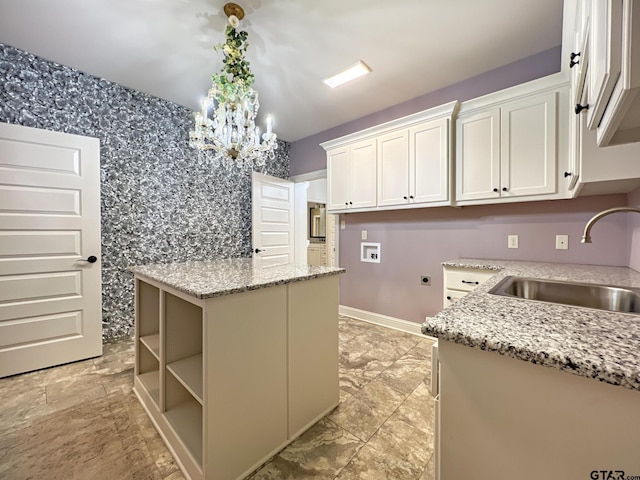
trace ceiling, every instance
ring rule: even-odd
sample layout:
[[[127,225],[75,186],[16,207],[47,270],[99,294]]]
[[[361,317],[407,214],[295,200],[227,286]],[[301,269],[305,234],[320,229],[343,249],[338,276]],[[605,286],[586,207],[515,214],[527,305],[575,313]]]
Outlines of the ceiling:
[[[248,60],[256,77],[255,87],[261,97],[260,122],[270,112],[274,118],[274,130],[283,140],[294,141],[518,60],[561,44],[562,0],[266,0],[235,0],[244,8],[246,15],[240,26],[249,32]],[[224,0],[5,0],[0,3],[0,42],[22,49],[42,57],[197,110],[210,85],[210,76],[221,68],[222,53],[213,52],[212,46],[223,41],[226,18],[222,10]],[[320,80],[359,60],[365,61],[374,73],[332,90]]]

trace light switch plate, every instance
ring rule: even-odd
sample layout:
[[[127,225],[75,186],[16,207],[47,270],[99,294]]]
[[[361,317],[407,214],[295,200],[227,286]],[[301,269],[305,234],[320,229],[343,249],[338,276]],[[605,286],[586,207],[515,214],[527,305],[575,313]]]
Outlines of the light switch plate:
[[[361,239],[363,240],[367,240],[367,230],[362,230],[361,233]]]
[[[346,228],[346,222],[345,220],[341,220],[340,223],[340,229],[343,230]]]

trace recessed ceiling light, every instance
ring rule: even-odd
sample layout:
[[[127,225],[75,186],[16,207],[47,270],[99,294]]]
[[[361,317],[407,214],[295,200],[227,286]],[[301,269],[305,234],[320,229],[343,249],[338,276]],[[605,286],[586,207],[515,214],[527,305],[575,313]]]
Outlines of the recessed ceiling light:
[[[371,70],[363,61],[359,61],[354,64],[331,76],[323,79],[323,82],[332,88],[336,87],[371,72]]]

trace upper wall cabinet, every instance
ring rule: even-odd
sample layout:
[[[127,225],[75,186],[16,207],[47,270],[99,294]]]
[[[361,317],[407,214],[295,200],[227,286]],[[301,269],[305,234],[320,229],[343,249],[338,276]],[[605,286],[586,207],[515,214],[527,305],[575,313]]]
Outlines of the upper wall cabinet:
[[[575,111],[587,116],[586,126],[591,130],[596,130],[597,145],[601,147],[640,141],[640,3],[636,0],[584,0],[577,3],[577,12],[574,25],[576,39],[571,61],[573,65],[580,65],[580,88],[574,89]]]
[[[441,118],[418,124],[412,127],[385,134],[378,138],[378,206],[407,205],[442,202],[449,202],[449,163],[450,154],[449,141],[449,118]]]
[[[624,9],[632,6],[624,0],[582,0],[575,3],[575,14],[572,22],[564,27],[571,30],[572,45],[567,57],[563,59],[564,65],[571,67],[571,94],[570,163],[567,173],[571,180],[570,185],[572,196],[617,193],[626,193],[640,186],[640,142],[610,145],[602,148],[603,133],[609,124],[611,111],[607,102],[621,86],[622,54],[619,50],[622,46],[623,35],[622,22],[625,15],[629,18]],[[619,132],[614,134],[613,139],[622,138]]]
[[[368,139],[332,149],[327,152],[328,183],[328,210],[341,210],[370,208],[376,206],[376,139]]]
[[[328,209],[334,212],[348,212],[451,205],[451,144],[450,125],[458,103],[452,102],[445,105],[396,120],[322,144],[327,152],[328,190]]]
[[[558,103],[567,104],[569,91],[568,82],[557,76],[551,76],[489,95],[462,104],[456,124],[456,204],[461,205],[566,198],[569,190],[559,180],[560,170],[565,170],[568,160],[568,145],[567,138],[568,114],[559,115]]]

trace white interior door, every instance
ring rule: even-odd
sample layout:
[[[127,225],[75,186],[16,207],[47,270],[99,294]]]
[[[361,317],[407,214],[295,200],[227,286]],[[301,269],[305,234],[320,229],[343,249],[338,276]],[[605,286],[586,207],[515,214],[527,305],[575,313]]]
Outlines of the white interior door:
[[[11,375],[96,356],[102,355],[101,324],[100,214],[99,189],[99,143],[98,139],[0,123],[0,377]]]
[[[253,257],[260,266],[268,266],[294,263],[294,182],[253,172],[252,203],[252,241]]]

